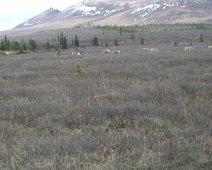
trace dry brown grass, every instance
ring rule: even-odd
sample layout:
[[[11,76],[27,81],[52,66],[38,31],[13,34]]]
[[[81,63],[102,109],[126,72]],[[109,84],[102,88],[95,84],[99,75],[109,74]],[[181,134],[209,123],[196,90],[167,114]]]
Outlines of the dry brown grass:
[[[186,53],[183,46],[177,46],[165,44],[156,44],[160,52],[156,54],[144,52],[140,45],[133,45],[114,47],[108,47],[112,49],[118,49],[122,52],[118,55],[112,54],[102,54],[103,47],[87,47],[77,49],[85,54],[81,58],[71,56],[71,50],[62,51],[59,56],[54,52],[7,56],[0,56],[0,169],[148,169],[191,169],[198,168],[211,169],[212,151],[211,133],[212,129],[212,78],[212,63],[211,52],[204,44],[195,44],[196,52]],[[85,72],[85,76],[79,77],[74,76],[74,70],[77,63],[81,65]],[[145,45],[151,48],[155,45]]]

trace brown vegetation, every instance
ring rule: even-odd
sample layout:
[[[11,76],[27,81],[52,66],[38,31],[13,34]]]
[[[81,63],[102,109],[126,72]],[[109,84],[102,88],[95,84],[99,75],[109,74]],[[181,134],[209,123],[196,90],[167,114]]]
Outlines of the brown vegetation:
[[[196,52],[185,53],[183,42],[179,42],[177,46],[161,43],[156,45],[152,44],[157,33],[150,35],[151,39],[144,39],[149,44],[145,47],[152,48],[157,47],[160,53],[148,53],[142,50],[142,46],[137,44],[127,45],[121,45],[113,48],[122,51],[119,55],[102,53],[105,47],[86,47],[77,49],[84,52],[81,57],[71,57],[71,50],[61,50],[60,56],[52,52],[4,56],[0,56],[0,169],[121,169],[181,169],[206,168],[210,169],[212,157],[212,116],[212,64],[211,51],[206,44],[194,43]],[[85,72],[82,76],[75,76],[75,68],[78,63]],[[168,40],[159,38],[159,42]]]

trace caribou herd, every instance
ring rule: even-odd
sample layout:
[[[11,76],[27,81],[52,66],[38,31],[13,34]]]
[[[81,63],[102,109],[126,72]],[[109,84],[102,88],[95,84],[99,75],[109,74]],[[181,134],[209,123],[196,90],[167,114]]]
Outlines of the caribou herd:
[[[122,52],[119,50],[115,50],[111,51],[110,49],[107,49],[103,50],[103,53],[107,53],[120,54]]]
[[[157,53],[160,51],[156,48],[143,48],[143,51],[145,51],[153,53]],[[183,49],[186,51],[195,51],[195,48],[190,46],[186,47]],[[208,46],[208,49],[212,49],[212,46]]]
[[[185,51],[194,51],[195,50],[194,47],[188,46],[190,47],[185,47]],[[212,46],[208,46],[208,49],[212,49]]]
[[[188,46],[190,47],[185,47],[185,51],[194,51],[195,50],[194,47]],[[212,49],[212,46],[208,46],[208,49]]]
[[[111,53],[115,54],[119,54],[122,52],[119,50],[115,50],[111,51],[110,49],[105,49],[101,52],[106,53]],[[84,54],[81,52],[75,52],[73,51],[71,52],[72,56],[81,56]]]
[[[195,49],[192,47],[185,47],[185,51],[193,51]]]
[[[115,50],[105,49],[101,52],[106,53],[119,54],[122,52],[119,50]],[[144,47],[143,50],[144,51],[154,53],[159,53],[159,50],[156,48],[148,48]],[[1,51],[0,49],[0,55],[7,55],[16,54],[16,52],[14,51]],[[72,51],[71,54],[73,56],[82,56],[83,54],[82,52],[74,51]],[[195,51],[195,48],[191,46],[187,46],[183,48],[185,49],[183,50],[188,51]],[[212,45],[211,45],[207,47],[209,48],[207,49],[212,49]]]
[[[112,50],[112,51],[109,49],[105,49],[101,52],[107,54],[111,53],[114,54],[119,54],[122,52],[119,50]],[[144,47],[143,50],[144,51],[154,53],[159,53],[159,50],[156,48],[148,48]],[[72,56],[81,56],[83,55],[82,52],[71,52]],[[187,51],[193,51],[195,50],[194,47],[188,46],[189,47],[184,47],[184,50]],[[208,49],[212,49],[212,46],[208,46]]]
[[[152,49],[148,48],[143,48],[144,51],[155,52],[153,53],[158,53],[160,51],[156,48],[150,48]]]

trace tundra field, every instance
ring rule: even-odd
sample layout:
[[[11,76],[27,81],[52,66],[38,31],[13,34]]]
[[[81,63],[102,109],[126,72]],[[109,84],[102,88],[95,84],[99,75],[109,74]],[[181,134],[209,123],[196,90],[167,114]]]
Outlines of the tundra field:
[[[0,169],[70,169],[105,170],[112,169],[116,170],[141,169],[203,169],[208,170],[212,168],[212,49],[208,48],[212,39],[212,30],[198,31],[177,31],[134,33],[135,38],[131,39],[131,33],[125,33],[121,36],[118,32],[104,31],[97,29],[75,28],[63,30],[69,39],[77,33],[80,43],[80,47],[76,49],[70,47],[66,50],[61,50],[60,55],[52,50],[39,49],[34,53],[16,55],[0,55]],[[57,35],[62,30],[25,34],[24,39],[33,38],[40,44],[45,44],[47,40],[51,40],[52,34]],[[96,47],[90,45],[90,39],[96,35],[103,46]],[[104,49],[120,50],[120,54],[102,53]],[[80,77],[76,75],[76,64],[85,71]],[[21,39],[20,35],[11,32],[8,36],[12,39]],[[144,51],[143,48],[157,48],[159,52]],[[114,37],[118,39],[119,46],[113,46]],[[203,34],[204,42],[199,42],[199,34]],[[144,45],[140,45],[140,37],[144,37]],[[191,42],[194,49],[185,51],[185,47],[191,47]],[[81,56],[71,54],[76,51],[81,52]],[[177,41],[177,47],[173,43]],[[108,47],[104,46],[107,41]]]

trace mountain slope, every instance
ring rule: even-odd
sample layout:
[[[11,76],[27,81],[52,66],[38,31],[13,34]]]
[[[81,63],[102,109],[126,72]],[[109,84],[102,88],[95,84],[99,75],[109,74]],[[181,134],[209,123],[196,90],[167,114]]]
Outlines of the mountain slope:
[[[49,22],[55,19],[55,17],[59,12],[60,14],[60,11],[56,9],[51,8],[38,15],[26,21],[15,27],[16,28],[20,28],[32,26],[45,23],[48,22]]]
[[[77,24],[81,23],[82,24],[86,23],[97,24],[105,24],[128,25],[138,24],[161,23],[188,22],[201,22],[212,23],[212,0],[86,0],[74,6],[71,6],[61,12],[57,10],[50,9],[39,15],[25,22],[18,26],[19,28],[31,25],[35,25],[49,23],[56,25],[60,23],[59,25],[72,26],[77,23]]]

